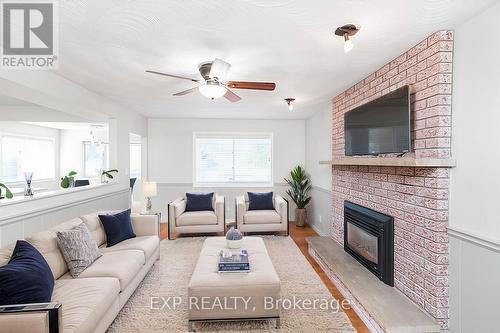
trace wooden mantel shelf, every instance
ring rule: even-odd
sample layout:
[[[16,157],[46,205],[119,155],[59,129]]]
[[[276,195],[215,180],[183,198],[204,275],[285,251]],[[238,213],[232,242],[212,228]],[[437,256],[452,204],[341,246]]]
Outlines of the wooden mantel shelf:
[[[330,165],[339,165],[362,166],[388,166],[411,167],[425,167],[448,168],[456,167],[455,159],[418,158],[410,157],[343,157],[328,161],[319,161],[319,164]]]

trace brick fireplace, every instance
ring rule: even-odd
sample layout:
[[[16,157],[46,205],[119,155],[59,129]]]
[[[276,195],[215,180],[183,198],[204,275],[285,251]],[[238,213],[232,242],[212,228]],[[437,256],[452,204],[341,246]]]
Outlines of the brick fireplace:
[[[352,165],[334,166],[332,170],[333,222],[332,237],[342,245],[344,241],[344,201],[349,201],[394,217],[394,286],[439,322],[443,330],[448,330],[448,238],[447,234],[448,216],[449,169],[445,168]],[[438,31],[333,99],[333,122],[332,159],[344,158],[344,114],[354,108],[405,85],[411,85],[411,110],[412,152],[415,158],[429,158],[446,159],[451,157],[451,115],[453,31]]]

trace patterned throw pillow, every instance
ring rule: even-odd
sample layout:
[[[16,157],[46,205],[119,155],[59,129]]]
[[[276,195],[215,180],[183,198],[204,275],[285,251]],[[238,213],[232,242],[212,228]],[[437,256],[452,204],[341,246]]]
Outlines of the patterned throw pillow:
[[[57,232],[57,242],[70,271],[70,274],[75,278],[77,277],[98,258],[102,256],[95,241],[92,237],[90,232],[84,223],[83,223],[71,229],[63,231]]]

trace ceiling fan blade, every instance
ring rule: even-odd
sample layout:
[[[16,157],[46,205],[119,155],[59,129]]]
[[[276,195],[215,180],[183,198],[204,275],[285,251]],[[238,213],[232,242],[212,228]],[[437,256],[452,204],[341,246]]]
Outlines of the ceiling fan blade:
[[[173,96],[181,96],[194,92],[198,90],[198,87],[196,87],[183,91],[173,94]]]
[[[243,89],[262,90],[274,91],[276,84],[272,82],[257,82],[235,81],[230,81],[228,82],[227,83],[227,87],[235,89]]]
[[[189,80],[195,82],[199,82],[199,80],[191,78],[181,76],[170,74],[154,71],[150,70],[146,70],[146,72],[159,75],[176,78],[180,79]]]
[[[217,58],[216,57],[212,63],[209,76],[212,78],[216,78],[220,81],[225,82],[226,80],[227,74],[231,66],[230,64],[220,59]]]
[[[224,97],[231,102],[237,102],[242,99],[241,97],[237,95],[233,92],[231,90],[227,89],[227,91]]]

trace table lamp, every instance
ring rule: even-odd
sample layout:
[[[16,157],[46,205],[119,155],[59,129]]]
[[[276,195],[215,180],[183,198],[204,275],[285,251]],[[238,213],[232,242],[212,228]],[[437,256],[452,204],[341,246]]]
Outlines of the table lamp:
[[[143,185],[143,193],[147,200],[146,206],[146,210],[149,212],[152,208],[151,197],[156,197],[157,195],[157,183],[155,182],[144,182]]]

